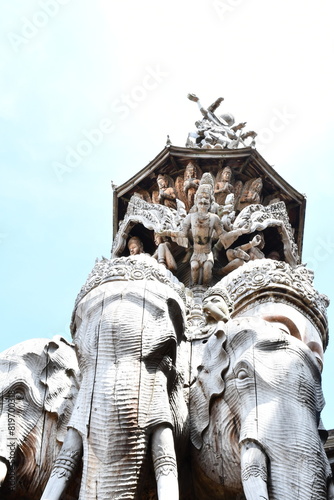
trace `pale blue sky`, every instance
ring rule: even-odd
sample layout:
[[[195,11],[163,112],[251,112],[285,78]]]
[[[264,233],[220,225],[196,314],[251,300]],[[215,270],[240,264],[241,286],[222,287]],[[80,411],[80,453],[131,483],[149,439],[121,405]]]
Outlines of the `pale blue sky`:
[[[121,184],[143,167],[163,148],[168,133],[175,145],[183,145],[198,116],[197,107],[185,98],[188,92],[197,93],[205,105],[221,95],[226,98],[220,109],[232,112],[238,121],[247,121],[247,128],[259,131],[259,151],[296,190],[307,194],[307,212],[304,241],[303,262],[309,262],[315,271],[317,288],[334,300],[333,271],[334,238],[332,227],[332,159],[333,73],[331,65],[333,51],[332,6],[329,1],[283,0],[276,2],[265,0],[178,1],[136,0],[12,0],[1,5],[0,90],[1,136],[1,216],[0,227],[2,325],[1,350],[25,339],[60,334],[68,336],[68,326],[75,297],[98,256],[110,256],[112,195],[110,181]],[[334,341],[328,349],[325,360],[324,389],[327,405],[324,414],[325,426],[334,428],[334,400],[332,384],[334,373]],[[89,135],[95,143],[86,151],[82,142]],[[331,305],[328,314],[333,325],[334,319]],[[90,135],[98,127],[104,131]]]

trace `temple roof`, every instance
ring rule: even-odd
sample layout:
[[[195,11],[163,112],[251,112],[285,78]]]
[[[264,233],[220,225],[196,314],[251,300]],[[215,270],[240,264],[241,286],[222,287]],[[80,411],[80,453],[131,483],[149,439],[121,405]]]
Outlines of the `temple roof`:
[[[150,193],[156,184],[156,178],[158,174],[166,174],[175,179],[184,173],[187,164],[191,161],[195,162],[202,172],[210,172],[214,176],[223,168],[228,165],[233,169],[235,179],[245,182],[253,178],[261,177],[263,182],[262,194],[264,199],[278,195],[285,203],[300,256],[302,248],[306,200],[305,196],[297,191],[285,180],[268,163],[257,150],[251,147],[235,149],[221,148],[204,149],[195,147],[180,147],[172,145],[168,145],[145,167],[123,184],[114,188],[114,236],[117,232],[119,221],[123,219],[126,212],[128,203],[132,195],[139,190],[146,191]]]

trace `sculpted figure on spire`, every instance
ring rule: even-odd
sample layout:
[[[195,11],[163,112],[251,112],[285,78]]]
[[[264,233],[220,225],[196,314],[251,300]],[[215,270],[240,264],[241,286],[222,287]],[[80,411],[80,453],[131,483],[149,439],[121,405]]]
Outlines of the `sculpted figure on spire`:
[[[224,148],[235,149],[240,146],[242,147],[255,146],[255,141],[256,133],[252,131],[241,133],[247,122],[242,122],[236,125],[234,117],[231,113],[226,113],[219,116],[214,112],[225,98],[218,97],[207,109],[201,104],[198,97],[194,94],[188,94],[188,99],[197,103],[201,113],[204,118],[196,123],[197,131],[189,133],[186,146],[189,147],[214,148]],[[250,136],[252,140],[249,145],[244,141]]]

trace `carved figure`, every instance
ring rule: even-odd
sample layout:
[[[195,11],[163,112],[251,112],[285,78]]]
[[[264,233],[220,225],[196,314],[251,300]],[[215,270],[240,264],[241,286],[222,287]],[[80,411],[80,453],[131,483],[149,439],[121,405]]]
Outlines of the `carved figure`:
[[[204,346],[202,361],[198,369],[197,381],[191,387],[191,439],[194,446],[193,457],[196,499],[207,500],[224,498],[239,499],[243,491],[246,499],[295,500],[325,500],[332,498],[331,471],[318,433],[319,415],[324,403],[321,388],[320,372],[315,358],[310,350],[304,343],[281,330],[279,326],[258,318],[238,318],[231,320],[209,338]]]
[[[223,228],[227,231],[229,231],[233,230],[233,223],[235,219],[236,215],[234,208],[235,204],[234,199],[234,195],[233,193],[226,195],[225,203],[218,214],[219,215],[221,216],[221,220]]]
[[[251,204],[256,204],[260,203],[261,199],[261,195],[263,184],[262,180],[260,177],[246,182],[245,184],[239,200],[238,209],[240,211],[247,206]]]
[[[239,267],[250,260],[265,258],[265,256],[261,250],[264,246],[265,242],[264,243],[263,233],[257,235],[248,243],[244,244],[232,249],[228,249],[226,252],[227,260],[228,258],[229,263],[220,270],[221,274],[227,274],[233,270]]]
[[[174,272],[177,270],[177,265],[171,251],[171,244],[169,240],[156,234],[154,238],[157,248],[153,256],[158,262],[162,264],[168,269]]]
[[[158,193],[155,196],[155,202],[159,203],[173,209],[177,210],[176,198],[176,194],[173,182],[171,178],[167,175],[159,174],[157,178],[157,182],[159,189]]]
[[[216,202],[220,205],[224,205],[227,195],[234,192],[233,185],[231,184],[232,174],[232,169],[228,166],[225,167],[218,173],[216,181],[214,190]]]
[[[192,237],[193,243],[193,253],[190,261],[192,282],[193,285],[201,284],[209,286],[212,276],[212,269],[214,261],[212,251],[212,244],[214,231],[219,238],[224,236],[224,232],[221,226],[219,217],[215,214],[209,212],[210,207],[214,200],[212,185],[204,183],[201,183],[195,196],[195,206],[197,211],[187,215],[183,222],[183,226],[182,231],[178,232],[165,231],[163,234],[176,237],[181,235],[188,238]]]
[[[143,259],[123,258],[102,262],[96,265],[95,278],[87,282],[76,306],[73,327],[73,334],[83,378],[76,405],[69,424],[83,440],[83,473],[80,500],[134,499],[143,497],[138,489],[139,476],[142,480],[148,465],[148,454],[150,442],[159,500],[178,499],[178,484],[173,432],[175,418],[179,418],[183,408],[186,413],[185,403],[177,399],[177,389],[182,395],[182,386],[177,384],[176,360],[177,346],[183,334],[184,308],[182,297],[173,289],[182,290],[176,279],[168,271],[164,271],[151,257],[143,256]],[[57,485],[58,480],[51,478],[45,499],[55,500],[62,497]],[[69,440],[68,454],[80,451],[80,444],[75,438]],[[101,272],[105,273],[102,280]]]
[[[224,99],[220,97],[206,109],[201,104],[198,97],[194,94],[188,94],[188,98],[192,101],[196,102],[204,119],[196,122],[197,131],[189,133],[187,140],[186,146],[191,148],[194,144],[191,140],[195,139],[195,145],[204,148],[226,148],[237,148],[240,144],[246,147],[245,141],[248,137],[252,138],[251,146],[255,145],[255,138],[257,134],[251,131],[241,134],[241,130],[245,127],[246,122],[240,123],[234,126],[235,120],[232,114],[228,113],[218,116],[214,113]]]
[[[189,211],[194,204],[194,200],[196,192],[199,186],[200,181],[197,174],[197,168],[193,162],[189,162],[186,167],[184,175],[184,183],[183,187],[186,198],[187,204],[187,210]]]
[[[217,285],[210,288],[203,294],[202,301],[202,308],[205,321],[205,326],[201,328],[202,334],[208,332],[213,333],[219,329],[221,323],[225,323],[230,319],[230,315],[233,310],[233,303],[226,289],[221,285]]]
[[[144,253],[143,243],[142,242],[139,237],[134,236],[130,238],[127,245],[129,250],[130,255],[137,255],[143,253]]]
[[[13,346],[0,354],[0,386],[1,390],[0,449],[0,495],[3,500],[21,498],[29,500],[39,500],[65,435],[67,426],[74,404],[78,389],[78,364],[73,347],[64,339],[59,336],[52,339],[32,339]]]
[[[204,108],[195,94],[188,94],[188,98],[193,101],[196,102],[204,119],[200,122],[196,122],[197,130],[197,138],[195,133],[188,134],[195,138],[197,142],[199,138],[203,148],[214,146],[226,147],[227,145],[231,143],[231,138],[234,138],[235,133],[228,127],[234,124],[234,117],[231,115],[223,115],[219,117],[213,113],[219,106],[223,99],[222,97],[218,98],[208,109]]]

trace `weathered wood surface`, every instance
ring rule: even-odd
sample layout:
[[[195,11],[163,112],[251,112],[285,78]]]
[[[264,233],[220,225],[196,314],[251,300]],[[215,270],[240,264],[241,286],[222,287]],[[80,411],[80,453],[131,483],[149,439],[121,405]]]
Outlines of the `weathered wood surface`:
[[[327,499],[327,483],[331,475],[329,465],[318,432],[319,416],[324,404],[321,388],[321,375],[316,358],[304,343],[281,330],[278,325],[253,317],[232,319],[209,337],[203,348],[202,362],[199,367],[197,380],[192,386],[190,394],[191,438],[193,445],[193,474],[196,490],[196,499],[201,500],[226,498],[237,499],[244,491],[247,500],[258,498],[281,499]]]
[[[0,420],[0,459],[2,464],[1,471],[1,499],[12,499],[39,500],[52,470],[52,465],[58,454],[67,429],[67,426],[78,390],[79,376],[77,359],[73,347],[64,339],[59,336],[52,339],[33,339],[16,345],[0,354],[0,383],[2,410]],[[68,500],[76,497],[68,493]],[[72,488],[75,490],[75,480]]]

